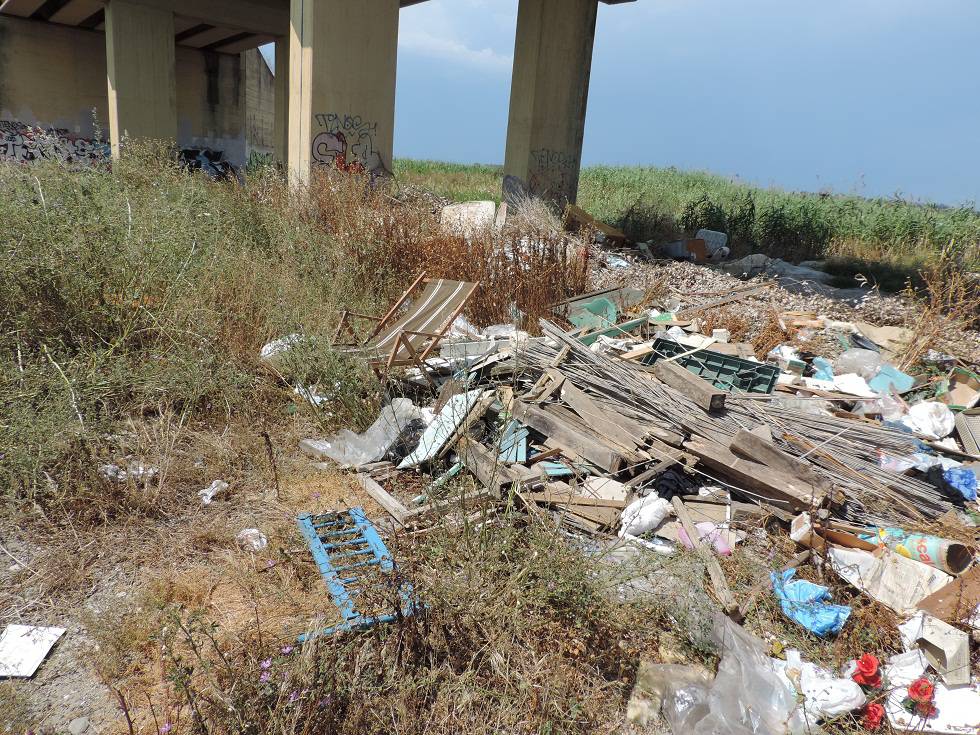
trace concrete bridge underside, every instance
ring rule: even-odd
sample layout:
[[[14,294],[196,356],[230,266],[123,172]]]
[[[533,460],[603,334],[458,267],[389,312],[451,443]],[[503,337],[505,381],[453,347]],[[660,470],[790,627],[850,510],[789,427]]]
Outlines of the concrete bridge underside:
[[[3,0],[0,13],[105,32],[109,134],[113,155],[118,156],[123,137],[173,139],[177,136],[175,48],[182,45],[222,53],[235,53],[274,41],[276,48],[275,152],[297,183],[307,182],[312,167],[319,165],[358,166],[378,175],[392,169],[398,25],[400,10],[425,0]],[[598,0],[519,0],[505,164],[504,195],[511,198],[525,192],[563,203],[576,199]],[[611,5],[634,0],[601,0]]]

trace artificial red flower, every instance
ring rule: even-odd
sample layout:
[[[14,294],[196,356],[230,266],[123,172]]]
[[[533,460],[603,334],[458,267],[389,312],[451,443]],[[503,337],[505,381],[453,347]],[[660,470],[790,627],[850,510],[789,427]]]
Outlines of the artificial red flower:
[[[915,703],[931,704],[934,696],[934,686],[927,678],[921,677],[910,684],[908,688],[908,695]]]
[[[863,727],[870,731],[874,731],[880,728],[885,712],[884,707],[879,703],[874,702],[868,704],[865,709],[862,721]]]
[[[879,661],[873,654],[865,653],[856,661],[856,669],[851,678],[860,685],[869,687],[876,688],[881,686],[881,675],[879,669]]]
[[[936,706],[930,701],[926,702],[915,702],[915,713],[924,718],[930,718],[935,716],[938,712]]]

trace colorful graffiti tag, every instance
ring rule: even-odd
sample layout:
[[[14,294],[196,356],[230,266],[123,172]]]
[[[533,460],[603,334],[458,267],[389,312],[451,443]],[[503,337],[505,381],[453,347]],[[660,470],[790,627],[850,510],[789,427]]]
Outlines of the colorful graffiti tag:
[[[334,113],[322,113],[315,115],[316,124],[321,130],[315,137],[312,144],[312,159],[315,165],[332,165],[341,170],[350,171],[366,171],[373,177],[390,174],[375,144],[377,124],[363,120],[360,116],[342,115]]]
[[[92,163],[108,159],[110,155],[110,148],[108,144],[75,135],[63,129],[31,127],[17,121],[0,121],[0,159],[7,159],[22,163],[43,159],[54,159],[66,162]]]
[[[40,160],[56,160],[67,163],[79,163],[87,165],[108,161],[111,157],[111,147],[106,143],[75,135],[64,129],[29,126],[18,121],[0,120],[0,159],[25,164]],[[224,152],[205,148],[185,148],[180,150],[180,161],[188,170],[195,171],[199,170],[216,179],[226,179],[236,176],[236,168],[224,158]]]

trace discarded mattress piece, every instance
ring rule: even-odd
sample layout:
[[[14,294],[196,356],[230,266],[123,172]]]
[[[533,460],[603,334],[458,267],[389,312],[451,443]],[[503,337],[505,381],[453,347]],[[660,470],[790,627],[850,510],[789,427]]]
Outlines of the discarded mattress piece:
[[[0,638],[0,677],[16,677],[21,678],[33,676],[50,651],[65,632],[65,628],[53,627],[41,627],[13,624],[8,624]]]

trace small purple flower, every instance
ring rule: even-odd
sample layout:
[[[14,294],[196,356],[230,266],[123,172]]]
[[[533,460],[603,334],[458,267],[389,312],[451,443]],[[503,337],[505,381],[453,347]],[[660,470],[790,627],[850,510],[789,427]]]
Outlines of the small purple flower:
[[[267,559],[266,562],[266,566],[267,568],[271,568],[275,566],[276,565],[276,561],[272,559]]]
[[[260,674],[260,675],[259,679],[260,683],[265,683],[269,681],[270,677],[270,672],[266,671],[265,671]]]
[[[315,500],[320,498],[321,496],[322,495],[318,492],[314,492],[313,494],[312,492],[312,499],[314,499]]]
[[[281,651],[282,655],[288,655],[294,650],[294,646],[292,645],[286,645],[281,648]]]
[[[328,696],[321,698],[317,703],[318,708],[323,708],[327,707],[330,703],[332,699],[332,695],[328,695]]]
[[[293,690],[290,694],[288,700],[290,704],[294,703],[298,701],[300,697],[298,690]]]
[[[170,722],[165,722],[159,729],[160,735],[165,735],[170,732],[173,726]]]
[[[272,659],[268,658],[260,662],[260,668],[263,670],[269,670],[272,666]]]

